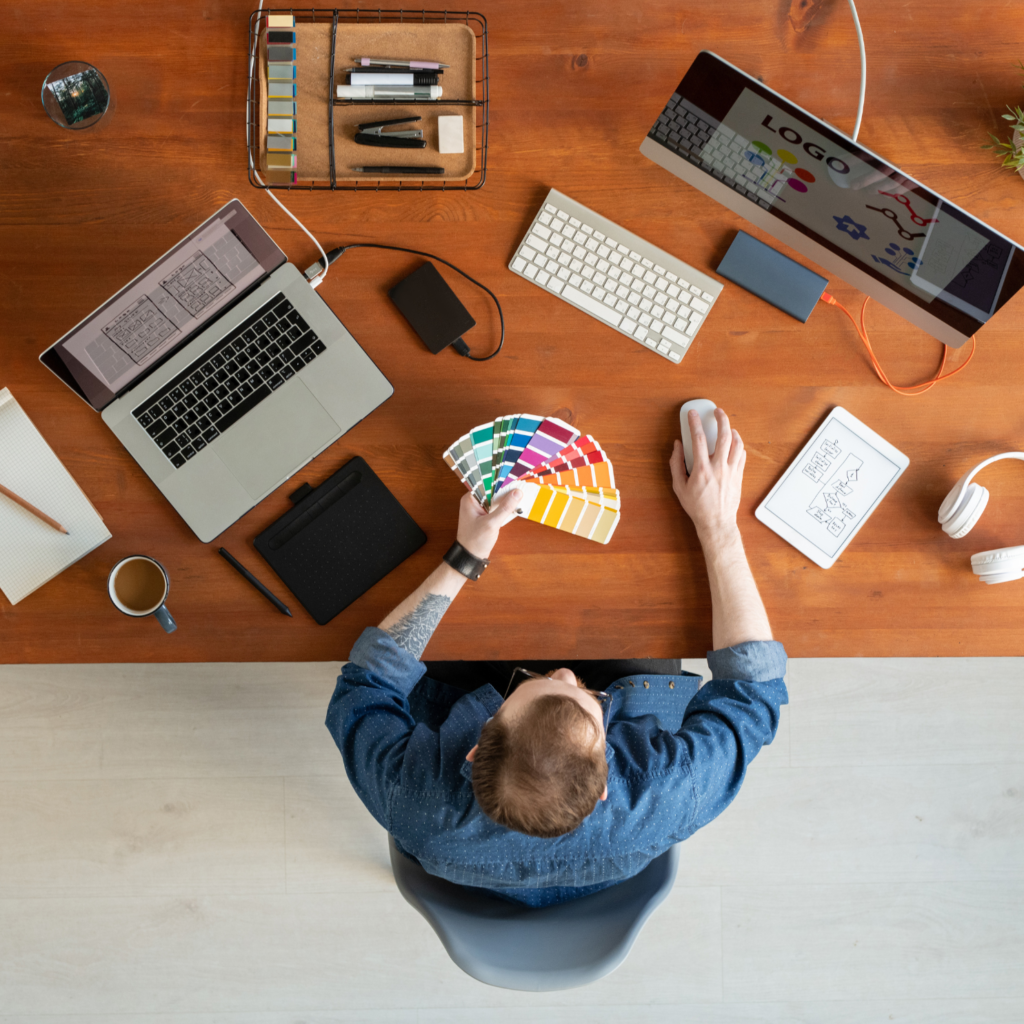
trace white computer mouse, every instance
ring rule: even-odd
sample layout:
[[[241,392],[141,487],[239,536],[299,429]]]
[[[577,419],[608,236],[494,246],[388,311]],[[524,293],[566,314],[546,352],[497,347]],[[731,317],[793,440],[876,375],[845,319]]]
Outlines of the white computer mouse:
[[[687,418],[690,410],[695,410],[699,415],[707,441],[709,455],[714,453],[718,437],[718,425],[715,416],[716,405],[713,401],[702,399],[694,399],[682,404],[680,411],[680,421],[681,435],[684,447],[684,456],[687,473],[692,472],[693,458],[692,439]]]

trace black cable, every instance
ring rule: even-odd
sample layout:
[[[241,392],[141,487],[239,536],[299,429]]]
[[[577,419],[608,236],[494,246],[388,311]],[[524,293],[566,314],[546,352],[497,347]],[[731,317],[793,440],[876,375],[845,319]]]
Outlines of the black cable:
[[[499,344],[496,350],[488,356],[479,357],[469,354],[468,349],[464,352],[456,347],[458,353],[473,361],[487,361],[499,354],[503,346],[505,334],[505,327],[503,315],[499,300],[491,290],[450,262],[434,254],[397,246],[372,243],[353,243],[348,245],[339,247],[326,253],[328,265],[333,264],[337,258],[349,250],[357,248],[374,248],[397,251],[413,254],[438,261],[449,267],[486,292],[494,301],[499,317],[501,328]],[[306,271],[307,278],[313,272],[324,270],[319,261]]]

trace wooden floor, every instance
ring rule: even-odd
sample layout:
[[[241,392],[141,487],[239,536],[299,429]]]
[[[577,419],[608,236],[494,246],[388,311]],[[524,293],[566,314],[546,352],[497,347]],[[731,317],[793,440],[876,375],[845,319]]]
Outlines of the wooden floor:
[[[589,1022],[660,1024],[1017,1024],[1024,1019],[1024,746],[1024,659],[921,660],[799,660],[789,663],[790,699],[777,740],[755,763],[735,806],[684,846],[679,881],[617,973],[583,990],[529,996],[481,986],[453,967],[429,927],[397,894],[387,862],[385,835],[355,798],[323,722],[337,664],[0,667],[0,1023],[8,1024],[327,1024]]]

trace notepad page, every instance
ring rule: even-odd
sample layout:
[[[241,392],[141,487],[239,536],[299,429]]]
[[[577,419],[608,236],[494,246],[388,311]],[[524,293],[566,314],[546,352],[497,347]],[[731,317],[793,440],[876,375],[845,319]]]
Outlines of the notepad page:
[[[98,513],[6,387],[0,390],[0,483],[63,525],[70,533],[62,534],[4,495],[0,494],[0,589],[14,605],[111,537]]]

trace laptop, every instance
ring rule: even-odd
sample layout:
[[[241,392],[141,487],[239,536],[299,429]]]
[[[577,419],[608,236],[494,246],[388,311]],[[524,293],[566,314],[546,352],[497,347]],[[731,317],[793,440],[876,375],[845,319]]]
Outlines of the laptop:
[[[93,407],[201,541],[209,542],[393,394],[393,386],[239,200],[233,199],[42,354],[39,360]]]

